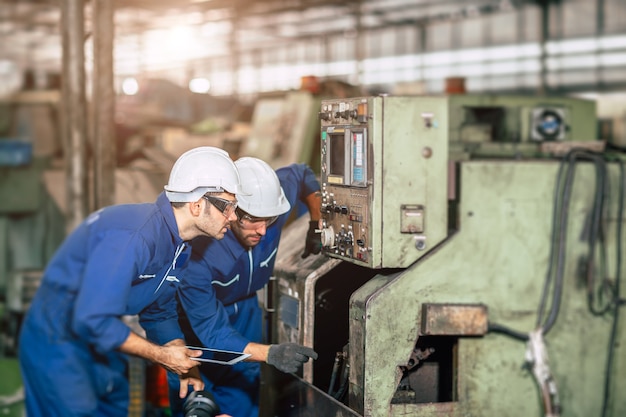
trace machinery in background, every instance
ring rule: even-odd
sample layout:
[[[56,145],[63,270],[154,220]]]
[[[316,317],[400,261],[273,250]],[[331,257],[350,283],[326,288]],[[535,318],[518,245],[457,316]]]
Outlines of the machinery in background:
[[[292,91],[280,96],[260,98],[255,104],[251,122],[249,134],[241,144],[239,156],[252,156],[262,159],[276,169],[294,162],[308,162],[318,158],[313,155],[316,142],[316,134],[319,128],[316,117],[316,111],[321,100],[307,91]]]
[[[317,115],[321,101],[325,98],[349,97],[360,94],[361,89],[352,85],[333,80],[321,80],[313,76],[304,76],[302,81],[300,90],[290,91],[286,93],[270,94],[257,100],[254,107],[249,135],[242,142],[238,156],[252,156],[262,159],[275,169],[294,163],[307,163],[318,175],[320,171],[319,160],[319,143],[318,139],[320,127]]]
[[[284,231],[277,259],[268,310],[271,314],[271,342],[298,342],[315,348],[320,358],[305,365],[302,376],[289,382],[297,395],[272,397],[262,409],[262,416],[313,415],[322,406],[337,416],[604,416],[626,415],[626,400],[619,394],[625,387],[624,325],[618,322],[621,299],[624,171],[621,154],[604,153],[603,143],[595,140],[596,119],[594,102],[568,98],[454,95],[448,96],[382,97],[324,100],[321,105],[322,256],[300,259],[308,219],[299,219]]]
[[[58,149],[53,122],[58,95],[51,92],[18,94],[12,99],[0,99],[0,373],[2,377],[0,384],[0,414],[8,416],[20,416],[24,414],[24,395],[17,358],[17,341],[20,325],[40,281],[43,268],[65,235],[64,218],[45,187],[43,177],[49,165],[49,157],[55,154]]]
[[[59,91],[26,91],[8,98],[0,98],[0,376],[0,415],[21,417],[24,413],[24,397],[17,357],[18,334],[22,321],[42,277],[44,268],[66,236],[66,174],[63,168],[63,148],[58,125],[59,116],[58,105],[60,97]],[[154,156],[127,167],[116,168],[115,204],[154,201],[162,188],[161,172],[168,172],[174,162],[149,149],[144,149],[145,153]],[[145,407],[144,384],[145,364],[141,359],[133,358],[129,371],[131,382],[131,416],[143,415]]]

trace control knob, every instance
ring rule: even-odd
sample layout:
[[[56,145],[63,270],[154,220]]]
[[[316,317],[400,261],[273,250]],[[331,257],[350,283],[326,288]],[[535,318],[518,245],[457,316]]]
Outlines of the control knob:
[[[328,226],[330,227],[324,228],[321,231],[321,242],[323,247],[334,247],[335,245],[335,235],[334,230],[332,226]]]
[[[321,112],[317,115],[319,115],[319,119],[323,121],[327,121],[331,120],[332,116],[333,115],[329,112]]]

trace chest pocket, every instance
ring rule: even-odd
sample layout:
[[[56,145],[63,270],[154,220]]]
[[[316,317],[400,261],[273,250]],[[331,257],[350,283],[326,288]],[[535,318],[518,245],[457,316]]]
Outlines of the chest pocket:
[[[275,248],[271,254],[264,260],[259,263],[259,267],[268,267],[270,263],[274,257],[277,252],[278,248]]]
[[[154,292],[156,294],[166,280],[172,282],[180,282],[176,276],[175,271],[177,267],[184,265],[188,257],[188,252],[183,253],[186,247],[187,246],[183,243],[177,247],[173,260],[166,271],[163,275],[159,284]]]
[[[178,270],[185,264],[189,256],[188,251],[184,252],[186,245],[182,244],[177,247],[174,257],[171,263],[163,265],[160,270],[153,273],[150,271],[146,271],[138,276],[133,282],[132,292],[128,302],[127,310],[127,314],[136,314],[155,301],[158,297],[163,296],[167,297],[167,293],[162,288],[165,282],[177,283],[179,280],[176,276]],[[174,293],[176,288],[172,285],[166,285],[168,292]]]
[[[211,281],[212,286],[213,285],[217,285],[222,287],[226,287],[231,285],[239,281],[240,277],[240,274],[238,274],[230,280],[226,282],[223,282],[216,280]]]

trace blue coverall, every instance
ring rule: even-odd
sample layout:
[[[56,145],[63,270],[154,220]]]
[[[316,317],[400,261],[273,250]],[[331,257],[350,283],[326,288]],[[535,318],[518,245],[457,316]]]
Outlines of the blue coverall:
[[[181,308],[181,324],[188,344],[198,343],[204,346],[219,349],[242,351],[249,342],[262,343],[262,311],[258,303],[256,292],[267,284],[272,275],[282,229],[299,201],[305,203],[305,197],[321,189],[314,173],[306,164],[292,164],[275,171],[286,196],[291,205],[291,211],[282,215],[268,228],[258,245],[249,250],[241,245],[233,233],[228,233],[219,241],[200,238],[193,241],[193,251],[178,293]],[[222,412],[237,417],[258,416],[260,377],[260,364],[252,362],[241,362],[232,366],[213,364],[201,364],[200,370],[207,389],[211,389]],[[168,373],[172,417],[182,416],[182,400],[178,398],[179,377],[172,373]],[[234,329],[240,334],[225,340],[221,328],[225,326]]]
[[[178,275],[190,254],[190,246],[181,240],[171,205],[163,192],[154,203],[120,205],[108,207],[93,213],[67,237],[47,266],[41,282],[21,328],[19,343],[19,358],[25,390],[26,409],[29,417],[74,416],[128,416],[129,386],[127,375],[127,356],[116,349],[127,339],[131,330],[122,320],[122,316],[140,314],[150,308],[152,321],[141,322],[147,329],[168,316],[176,303],[175,295],[179,280]]]

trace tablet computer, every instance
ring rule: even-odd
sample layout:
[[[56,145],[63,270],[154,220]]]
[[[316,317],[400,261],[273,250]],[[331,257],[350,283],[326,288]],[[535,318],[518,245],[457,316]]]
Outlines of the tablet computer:
[[[247,358],[252,355],[241,352],[238,352],[222,350],[200,347],[190,346],[185,346],[189,349],[202,351],[202,356],[198,357],[192,357],[191,359],[203,362],[208,362],[221,364],[226,365],[232,365],[241,361]]]

